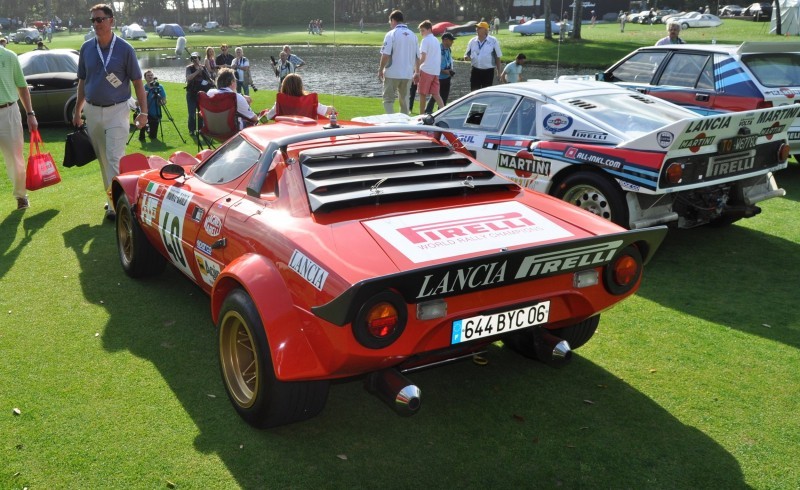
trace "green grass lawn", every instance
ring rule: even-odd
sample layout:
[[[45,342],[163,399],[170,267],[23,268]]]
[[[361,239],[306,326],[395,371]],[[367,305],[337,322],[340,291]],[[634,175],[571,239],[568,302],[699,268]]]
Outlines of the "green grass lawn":
[[[640,293],[604,314],[597,334],[565,368],[555,369],[522,358],[496,345],[488,352],[489,365],[460,363],[411,375],[425,395],[422,411],[412,418],[399,418],[355,381],[335,382],[324,413],[308,422],[266,431],[255,431],[240,420],[226,398],[218,370],[215,333],[206,296],[172,267],[159,278],[131,281],[119,267],[113,224],[103,220],[104,195],[96,162],[82,168],[60,169],[64,181],[56,186],[31,193],[31,209],[16,213],[7,177],[0,181],[0,488],[458,488],[798,488],[800,449],[800,320],[795,303],[800,284],[800,229],[795,225],[800,206],[800,166],[794,164],[776,175],[788,197],[766,201],[763,214],[726,228],[672,231],[648,268]],[[128,150],[167,156],[177,150],[196,151],[191,143],[182,144],[173,126],[164,120],[164,143],[131,141]],[[335,97],[343,118],[381,112],[380,100]],[[186,110],[180,85],[165,83],[171,110],[183,133]],[[42,129],[47,148],[60,163],[67,127],[53,126]],[[271,105],[275,92],[261,90],[254,95],[256,109]],[[603,28],[614,44],[614,25],[584,28],[586,40]],[[546,41],[524,38],[534,46]]]

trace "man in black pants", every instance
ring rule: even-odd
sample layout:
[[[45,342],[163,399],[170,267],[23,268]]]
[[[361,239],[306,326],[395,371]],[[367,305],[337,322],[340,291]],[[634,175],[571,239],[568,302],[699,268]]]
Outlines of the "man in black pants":
[[[470,61],[472,66],[470,77],[470,86],[472,91],[492,85],[495,78],[499,78],[501,71],[501,59],[502,55],[499,42],[495,37],[488,35],[489,27],[488,23],[484,22],[480,22],[476,26],[477,35],[469,41],[464,57],[464,61]]]

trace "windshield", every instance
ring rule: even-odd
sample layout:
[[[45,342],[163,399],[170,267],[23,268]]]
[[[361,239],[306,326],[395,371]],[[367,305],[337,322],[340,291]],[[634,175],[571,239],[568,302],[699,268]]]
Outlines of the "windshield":
[[[800,87],[800,54],[796,53],[759,53],[761,54],[742,55],[742,61],[748,68],[762,85],[768,87]]]
[[[656,130],[664,126],[689,117],[693,118],[694,114],[684,109],[654,98],[645,96],[631,91],[630,93],[606,93],[565,100],[566,104],[570,105],[575,113],[589,119],[594,119],[607,129],[624,133],[629,137],[636,137]]]

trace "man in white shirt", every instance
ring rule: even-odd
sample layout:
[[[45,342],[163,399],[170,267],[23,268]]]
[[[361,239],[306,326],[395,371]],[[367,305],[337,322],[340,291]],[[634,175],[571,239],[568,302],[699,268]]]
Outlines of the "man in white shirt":
[[[668,36],[665,37],[656,42],[656,46],[675,44],[682,44],[686,43],[679,37],[681,30],[681,26],[678,22],[674,21],[669,21],[666,26]]]
[[[441,67],[441,49],[439,43],[432,32],[432,24],[430,20],[426,20],[418,25],[422,38],[420,46],[419,65],[418,79],[417,83],[420,96],[420,114],[425,113],[427,95],[430,95],[436,102],[440,108],[444,107],[443,101],[440,95],[440,90],[439,75]]]
[[[220,93],[235,93],[237,101],[237,116],[239,129],[244,128],[243,119],[252,124],[258,123],[258,117],[253,111],[250,106],[249,96],[244,96],[236,91],[237,81],[233,70],[228,68],[220,69],[216,84],[218,88],[209,90],[206,94],[210,97]]]
[[[495,78],[500,76],[501,70],[501,59],[502,55],[499,42],[495,37],[488,35],[489,27],[488,23],[481,22],[476,25],[476,31],[477,35],[469,41],[464,57],[465,61],[470,61],[472,66],[470,77],[470,86],[472,91],[492,85]]]
[[[392,28],[386,35],[380,52],[381,56],[378,73],[378,78],[383,82],[383,105],[386,113],[394,113],[394,101],[399,97],[400,113],[409,114],[409,87],[414,74],[419,69],[419,61],[417,57],[418,46],[416,35],[407,26],[404,22],[403,12],[394,9],[389,16],[389,22]]]
[[[500,78],[502,83],[515,83],[520,81],[522,66],[526,60],[526,56],[522,53],[520,53],[513,62],[507,64],[502,73]]]

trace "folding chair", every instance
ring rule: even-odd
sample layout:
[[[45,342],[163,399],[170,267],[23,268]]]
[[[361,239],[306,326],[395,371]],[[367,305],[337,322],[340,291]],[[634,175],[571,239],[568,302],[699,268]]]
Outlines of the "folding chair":
[[[281,93],[278,93],[276,100],[276,116],[282,116],[291,115],[307,117],[316,120],[318,117],[317,113],[318,103],[318,97],[316,93],[310,93],[299,97]]]
[[[209,96],[204,92],[199,92],[197,103],[198,109],[203,120],[203,126],[199,129],[198,146],[198,152],[202,149],[201,137],[209,148],[215,148],[212,141],[224,142],[239,132],[237,117],[237,103],[236,94],[231,92],[218,92],[213,96]]]

